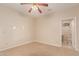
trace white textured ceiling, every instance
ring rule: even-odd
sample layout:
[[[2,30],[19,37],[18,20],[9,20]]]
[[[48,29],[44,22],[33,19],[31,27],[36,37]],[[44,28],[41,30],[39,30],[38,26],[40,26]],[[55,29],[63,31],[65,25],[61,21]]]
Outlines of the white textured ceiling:
[[[53,10],[53,11],[57,11],[67,9],[72,7],[79,6],[79,3],[51,3],[53,4],[49,4],[49,8]]]
[[[45,14],[49,13],[54,12],[61,10],[67,9],[74,6],[78,6],[79,4],[77,3],[49,3],[48,6],[47,11],[49,11]],[[27,14],[26,10],[23,8],[23,6],[18,3],[5,3],[7,4],[3,3],[5,4],[0,4],[0,6],[4,6],[15,9],[16,10],[22,13]],[[25,8],[28,9],[28,7]],[[28,4],[27,3],[27,5],[28,5]]]

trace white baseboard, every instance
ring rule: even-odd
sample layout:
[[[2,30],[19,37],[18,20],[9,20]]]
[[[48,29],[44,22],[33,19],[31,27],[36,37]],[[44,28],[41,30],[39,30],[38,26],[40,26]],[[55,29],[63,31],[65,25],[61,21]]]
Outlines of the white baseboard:
[[[26,44],[32,43],[32,41],[30,40],[28,41],[24,41],[20,42],[22,41],[18,42],[17,42],[8,46],[4,48],[0,49],[0,51],[4,51],[8,49],[9,49],[20,46]]]
[[[38,41],[35,42],[37,42],[50,45],[58,47],[61,47],[61,45],[51,43],[46,41],[40,41],[42,40]]]
[[[37,42],[50,45],[58,47],[61,47],[61,45],[57,45],[46,41],[43,41],[39,40],[41,41],[36,40],[36,41],[29,40],[27,41],[18,41],[14,44],[12,44],[4,48],[0,49],[0,51],[2,51],[16,47],[26,44],[32,43],[33,42]],[[77,49],[75,50],[79,52],[79,49]]]
[[[37,39],[36,43],[37,42],[50,45],[58,47],[62,47],[62,45],[55,44],[45,41],[40,41],[42,40],[38,41]],[[77,48],[74,49],[74,50],[79,52],[79,49]]]
[[[79,52],[79,49],[77,48],[74,49]]]

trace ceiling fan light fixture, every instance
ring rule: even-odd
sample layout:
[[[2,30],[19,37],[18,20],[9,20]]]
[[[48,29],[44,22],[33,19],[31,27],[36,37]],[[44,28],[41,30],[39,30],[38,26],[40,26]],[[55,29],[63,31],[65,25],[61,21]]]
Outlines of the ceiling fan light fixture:
[[[29,14],[38,15],[36,14],[41,15],[42,15],[46,13],[47,11],[46,12],[48,5],[47,3],[22,3],[21,5],[25,6],[25,9],[27,5],[28,7],[27,11],[28,13]]]
[[[35,5],[33,5],[32,8],[33,10],[37,10],[39,8]]]

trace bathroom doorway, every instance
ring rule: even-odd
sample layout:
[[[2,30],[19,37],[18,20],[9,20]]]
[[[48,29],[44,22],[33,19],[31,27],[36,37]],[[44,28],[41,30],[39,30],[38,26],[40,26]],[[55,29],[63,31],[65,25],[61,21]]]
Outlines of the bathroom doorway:
[[[71,48],[75,48],[76,38],[76,18],[74,17],[75,18],[71,18],[63,19],[62,22],[62,46],[64,47]]]

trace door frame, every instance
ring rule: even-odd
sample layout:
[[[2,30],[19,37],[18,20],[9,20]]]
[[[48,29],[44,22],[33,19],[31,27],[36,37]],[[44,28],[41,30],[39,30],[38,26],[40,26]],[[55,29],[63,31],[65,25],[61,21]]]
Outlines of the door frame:
[[[74,22],[74,38],[73,37],[72,40],[74,39],[74,42],[73,40],[72,43],[73,49],[77,50],[76,49],[76,45],[77,41],[76,42],[77,38],[77,34],[76,23],[76,17],[65,17],[67,18],[62,18],[61,21],[61,30],[60,28],[61,32],[60,30],[61,34],[61,45],[62,43],[62,33],[63,35],[62,30],[62,21],[65,20],[72,19]]]

